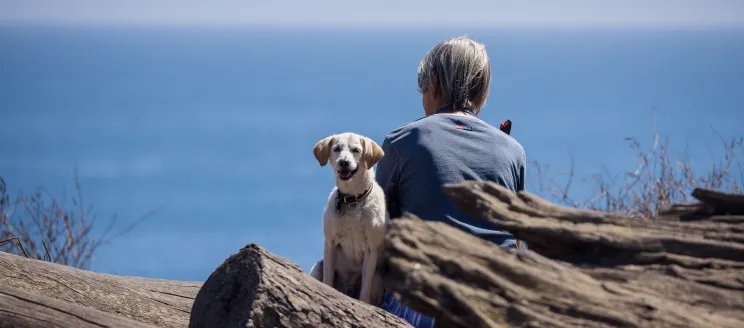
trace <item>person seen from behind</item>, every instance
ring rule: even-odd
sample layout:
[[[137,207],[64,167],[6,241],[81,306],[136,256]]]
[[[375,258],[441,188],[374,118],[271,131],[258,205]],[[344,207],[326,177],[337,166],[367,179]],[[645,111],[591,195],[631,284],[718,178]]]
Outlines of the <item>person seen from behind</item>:
[[[459,209],[451,198],[444,194],[441,186],[469,180],[494,182],[516,192],[524,190],[526,162],[526,154],[522,146],[512,137],[478,117],[488,98],[491,78],[491,65],[484,45],[466,37],[458,37],[443,41],[431,48],[421,62],[418,71],[418,87],[421,94],[424,117],[395,129],[385,137],[382,147],[385,154],[376,167],[376,182],[386,191],[386,202],[392,219],[399,217],[401,213],[408,212],[424,220],[444,222],[454,227],[504,247],[525,250],[527,245],[494,224],[474,217]],[[434,319],[417,313],[398,302],[390,292],[386,292],[382,308],[406,320],[415,327],[434,327]]]

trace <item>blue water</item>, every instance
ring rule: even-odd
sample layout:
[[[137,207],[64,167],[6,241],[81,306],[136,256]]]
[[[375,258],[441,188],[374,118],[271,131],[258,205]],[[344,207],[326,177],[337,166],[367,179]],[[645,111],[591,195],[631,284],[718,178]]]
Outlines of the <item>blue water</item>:
[[[315,142],[332,133],[354,131],[381,142],[387,132],[423,114],[416,86],[416,66],[427,50],[440,39],[467,33],[487,45],[493,68],[492,93],[481,117],[495,125],[508,118],[514,121],[513,135],[525,146],[529,157],[565,170],[572,154],[580,174],[593,174],[603,167],[616,172],[634,167],[635,161],[622,138],[635,135],[645,142],[650,141],[654,107],[658,110],[658,128],[681,148],[688,145],[695,162],[703,166],[711,160],[709,150],[717,141],[709,126],[726,136],[741,135],[744,121],[744,31],[565,31],[382,30],[378,31],[97,28],[0,27],[0,174],[13,190],[31,191],[41,185],[58,195],[71,190],[74,166],[78,166],[87,202],[93,204],[100,220],[118,214],[118,229],[150,210],[163,205],[163,210],[129,234],[100,249],[91,269],[99,272],[185,280],[204,280],[225,258],[252,241],[307,268],[322,255],[322,211],[332,186],[332,172],[318,166],[310,151]]]

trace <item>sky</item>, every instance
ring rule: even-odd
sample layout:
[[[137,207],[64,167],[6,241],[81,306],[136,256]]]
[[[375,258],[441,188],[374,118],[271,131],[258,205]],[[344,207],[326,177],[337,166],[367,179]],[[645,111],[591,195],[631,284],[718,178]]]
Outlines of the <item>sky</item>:
[[[243,0],[204,1],[184,0],[75,0],[59,1],[37,0],[0,0],[0,24],[60,25],[191,26],[207,26],[228,27],[245,26],[386,27],[470,26],[478,27],[531,28],[744,28],[744,1],[736,0],[615,0],[509,1],[487,0],[437,0],[421,1],[387,0],[368,1],[294,0],[253,1]]]

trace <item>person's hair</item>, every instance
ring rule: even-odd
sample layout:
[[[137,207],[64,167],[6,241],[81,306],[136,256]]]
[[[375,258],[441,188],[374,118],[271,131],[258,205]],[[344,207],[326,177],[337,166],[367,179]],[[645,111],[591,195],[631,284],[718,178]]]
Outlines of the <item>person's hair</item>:
[[[455,110],[465,107],[473,107],[477,112],[484,106],[489,94],[491,70],[490,63],[484,45],[465,36],[442,41],[431,49],[421,62],[418,71],[418,86],[420,92],[426,92],[430,87],[435,86],[435,96],[445,102]]]

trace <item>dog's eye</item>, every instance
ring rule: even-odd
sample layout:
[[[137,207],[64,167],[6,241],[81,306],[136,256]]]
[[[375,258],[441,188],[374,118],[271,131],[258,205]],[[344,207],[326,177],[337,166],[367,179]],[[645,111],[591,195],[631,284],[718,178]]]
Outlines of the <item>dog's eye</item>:
[[[334,153],[335,152],[339,152],[341,149],[341,147],[339,146],[337,146],[333,148]]]
[[[354,153],[359,153],[361,150],[358,148],[353,148],[352,151]]]

